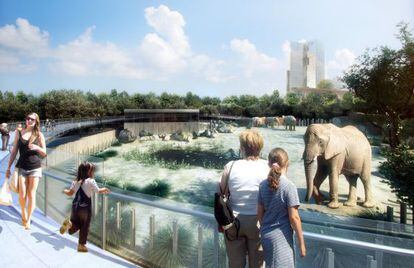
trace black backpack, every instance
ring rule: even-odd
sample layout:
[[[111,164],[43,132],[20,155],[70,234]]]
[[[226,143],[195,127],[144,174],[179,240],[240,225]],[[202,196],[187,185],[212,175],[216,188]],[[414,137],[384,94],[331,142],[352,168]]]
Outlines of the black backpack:
[[[230,195],[230,191],[227,197],[225,194],[228,187],[228,181],[230,176],[231,170],[233,166],[235,161],[234,160],[230,168],[229,173],[225,180],[225,184],[224,191],[220,187],[220,193],[215,193],[214,208],[214,215],[218,224],[222,229],[226,235],[227,239],[231,241],[237,239],[240,227],[239,220],[234,216],[232,208],[229,206],[228,202]],[[236,229],[236,237],[232,238],[228,237],[227,230],[234,226]]]
[[[72,210],[73,212],[77,212],[80,209],[88,208],[91,209],[91,198],[89,198],[83,190],[82,187],[82,186],[84,182],[83,180],[77,192],[76,193],[72,203]]]

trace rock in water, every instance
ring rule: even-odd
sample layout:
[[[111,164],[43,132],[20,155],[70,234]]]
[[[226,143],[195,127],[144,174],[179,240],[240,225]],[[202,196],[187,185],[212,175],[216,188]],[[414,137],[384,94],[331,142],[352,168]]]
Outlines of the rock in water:
[[[129,130],[127,129],[123,129],[125,130],[120,131],[118,138],[118,141],[121,143],[128,143],[132,142],[136,140],[136,136]]]

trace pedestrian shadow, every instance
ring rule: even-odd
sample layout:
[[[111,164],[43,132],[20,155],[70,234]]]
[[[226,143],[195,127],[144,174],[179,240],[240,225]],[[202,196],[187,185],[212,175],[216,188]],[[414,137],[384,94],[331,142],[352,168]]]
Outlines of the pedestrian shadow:
[[[14,216],[11,208],[0,206],[0,219],[6,221],[13,222],[20,225],[21,219],[20,217],[16,217]]]
[[[67,247],[71,248],[76,249],[76,245],[71,241],[66,239],[62,239],[57,233],[50,233],[32,232],[31,235],[32,236],[37,240],[37,243],[45,242],[49,244],[57,251],[59,251]]]

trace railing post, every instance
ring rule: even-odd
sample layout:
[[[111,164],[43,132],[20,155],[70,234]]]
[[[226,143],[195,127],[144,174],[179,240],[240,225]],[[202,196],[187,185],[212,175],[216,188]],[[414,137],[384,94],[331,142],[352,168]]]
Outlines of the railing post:
[[[118,201],[117,200],[116,207],[116,227],[119,232],[121,225],[121,203]]]
[[[44,177],[44,216],[47,216],[48,214],[47,209],[48,211],[48,179],[46,175]]]
[[[387,206],[387,221],[392,222],[394,221],[394,211],[393,207]]]
[[[202,227],[200,224],[198,227],[198,267],[201,268],[203,267],[203,232]]]
[[[328,268],[334,268],[334,253],[331,248],[325,248],[325,252],[326,254],[325,256],[326,260],[325,258],[326,262],[325,260],[326,266]]]
[[[383,266],[383,251],[378,250],[377,249],[375,253],[375,257],[376,263],[378,268],[382,268]],[[382,245],[383,243],[383,239],[379,237],[376,237],[375,240],[375,244]],[[383,225],[382,223],[381,225]]]
[[[105,250],[106,250],[106,231],[107,233],[106,227],[107,209],[107,202],[108,198],[106,195],[102,195],[102,249]]]
[[[93,208],[94,212],[94,216],[96,216],[98,213],[99,198],[97,193],[94,193],[93,196],[94,200],[94,204]]]
[[[149,228],[149,232],[150,246],[150,250],[152,251],[154,247],[154,242],[155,226],[155,217],[156,216],[152,215],[150,217],[149,226],[150,224]]]
[[[377,268],[377,262],[378,261],[374,260],[373,256],[367,255],[367,263],[366,267],[369,268]]]
[[[178,247],[178,224],[177,220],[174,220],[173,223],[173,244],[172,249],[174,257],[175,256],[177,255]]]
[[[219,234],[217,228],[214,228],[214,257],[213,264],[214,262],[214,267],[219,267],[219,253],[220,249],[219,244]]]
[[[135,209],[131,209],[131,244],[131,248],[135,249],[136,243],[136,235],[135,218]]]
[[[405,224],[407,224],[407,204],[402,202],[400,204],[400,223]]]

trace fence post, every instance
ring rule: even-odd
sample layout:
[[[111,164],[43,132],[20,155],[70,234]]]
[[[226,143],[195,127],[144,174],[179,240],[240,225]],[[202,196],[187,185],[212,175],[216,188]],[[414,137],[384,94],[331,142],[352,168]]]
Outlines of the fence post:
[[[106,195],[102,195],[102,249],[105,250],[106,250],[106,227],[107,209],[107,201],[108,197]]]
[[[200,224],[198,227],[198,267],[201,268],[203,267],[203,232],[202,227]]]
[[[177,255],[178,245],[178,224],[177,220],[174,220],[173,223],[173,243],[172,247],[173,255],[175,256]]]
[[[217,228],[214,228],[214,257],[213,264],[214,262],[214,267],[219,267],[219,249],[220,251],[219,242],[219,234]]]
[[[46,175],[44,177],[44,216],[47,216],[48,214],[47,209],[48,211],[48,204],[47,206],[48,202],[48,179]]]
[[[96,193],[94,193],[94,215],[95,217],[98,213],[98,207],[99,203],[98,194]]]
[[[402,202],[400,204],[400,223],[405,224],[407,224],[407,204]]]
[[[150,246],[150,250],[152,251],[154,246],[154,242],[155,226],[155,215],[151,215],[150,217],[149,228],[149,232]]]
[[[131,248],[135,249],[136,243],[136,236],[135,219],[135,209],[131,209]]]
[[[367,255],[367,263],[366,267],[369,268],[377,268],[377,262],[378,261],[374,260],[373,256]]]
[[[392,222],[394,221],[394,211],[393,207],[387,206],[387,221]]]
[[[325,248],[325,252],[326,254],[325,258],[326,262],[326,267],[329,268],[334,268],[334,253],[331,248]]]
[[[116,205],[116,226],[117,230],[120,230],[121,224],[121,204],[118,200],[117,202]]]

